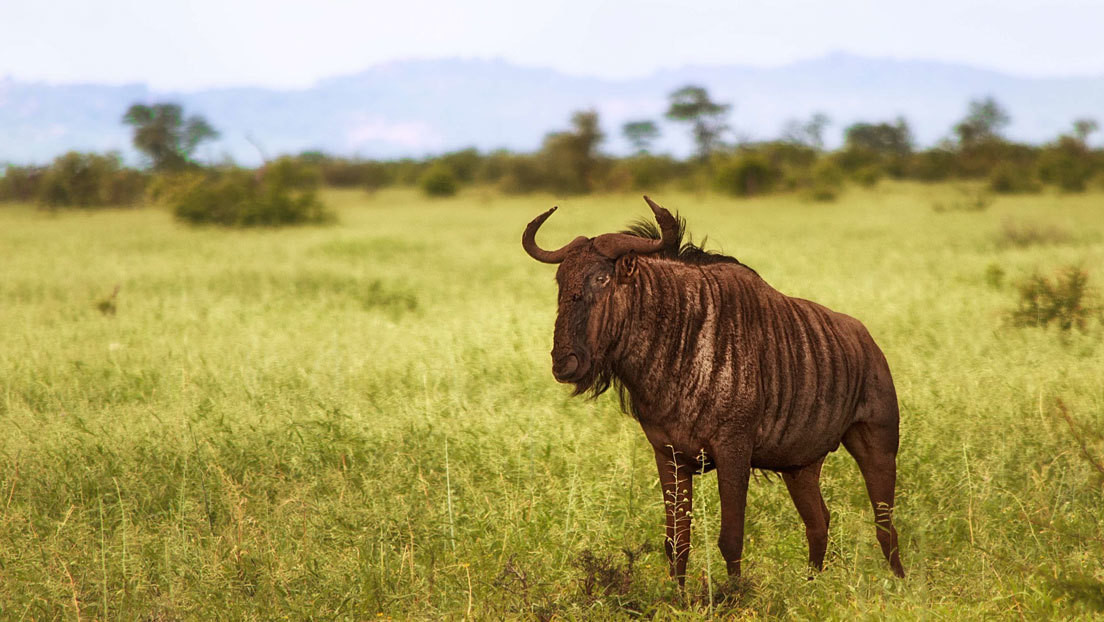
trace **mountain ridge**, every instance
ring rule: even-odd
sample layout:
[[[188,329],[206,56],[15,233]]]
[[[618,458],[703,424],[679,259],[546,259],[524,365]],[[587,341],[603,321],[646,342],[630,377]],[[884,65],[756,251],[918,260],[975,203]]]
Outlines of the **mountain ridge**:
[[[207,162],[229,157],[249,165],[260,161],[255,142],[270,155],[316,149],[340,155],[384,158],[415,157],[468,147],[528,151],[538,148],[545,133],[565,128],[572,111],[588,108],[598,109],[608,139],[602,146],[611,153],[626,153],[629,148],[618,131],[623,122],[647,117],[659,122],[663,131],[655,150],[684,156],[692,149],[686,129],[663,119],[669,91],[689,83],[704,85],[716,100],[735,104],[730,119],[736,137],[755,141],[777,137],[786,121],[824,111],[833,121],[826,134],[829,147],[841,143],[843,128],[856,121],[888,121],[900,115],[909,120],[919,145],[930,145],[949,135],[951,126],[965,114],[969,99],[992,95],[1012,114],[1009,138],[1039,144],[1067,131],[1075,117],[1104,116],[1104,77],[1025,77],[944,61],[886,59],[835,53],[775,67],[736,65],[691,65],[630,78],[610,79],[566,74],[550,68],[528,67],[501,60],[457,59],[391,61],[355,73],[321,79],[307,89],[276,89],[254,86],[229,86],[193,91],[156,91],[143,84],[52,84],[0,79],[0,162],[40,163],[68,150],[119,151],[131,162],[139,162],[121,115],[132,102],[177,101],[191,114],[203,114],[223,135],[217,142],[205,144],[197,155]]]

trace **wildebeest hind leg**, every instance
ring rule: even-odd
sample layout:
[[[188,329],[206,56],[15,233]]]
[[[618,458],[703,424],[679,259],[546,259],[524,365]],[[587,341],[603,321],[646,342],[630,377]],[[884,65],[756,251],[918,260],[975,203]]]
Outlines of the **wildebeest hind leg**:
[[[860,422],[852,425],[843,436],[843,444],[855,459],[863,476],[875,515],[876,535],[884,556],[897,576],[904,577],[905,573],[899,556],[898,535],[892,523],[895,489],[896,465],[895,461],[898,443],[898,433],[896,427]]]
[[[818,570],[822,570],[827,543],[829,520],[827,508],[823,500],[819,484],[823,457],[817,462],[797,470],[781,474],[796,508],[804,523],[809,547],[809,565]]]

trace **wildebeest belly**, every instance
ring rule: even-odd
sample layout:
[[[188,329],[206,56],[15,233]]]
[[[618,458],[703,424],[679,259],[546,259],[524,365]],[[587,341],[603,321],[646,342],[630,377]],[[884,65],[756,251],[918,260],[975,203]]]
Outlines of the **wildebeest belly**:
[[[868,370],[866,347],[869,336],[856,320],[807,301],[794,299],[788,318],[792,321],[775,323],[767,332],[758,362],[749,372],[758,374],[759,381],[753,384],[757,390],[760,413],[752,453],[753,467],[783,470],[808,465],[838,448],[843,434],[855,420]]]
[[[844,429],[822,429],[812,430],[799,428],[789,428],[778,436],[766,435],[761,426],[752,451],[751,462],[753,467],[757,468],[784,471],[805,466],[814,462],[838,448]]]

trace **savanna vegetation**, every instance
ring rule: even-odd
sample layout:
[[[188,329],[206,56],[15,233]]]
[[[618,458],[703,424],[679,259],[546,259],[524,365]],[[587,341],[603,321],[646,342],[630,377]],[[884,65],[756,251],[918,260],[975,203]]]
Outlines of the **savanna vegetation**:
[[[171,204],[140,209],[41,211],[27,199],[0,209],[0,422],[0,619],[695,619],[721,617],[820,619],[1091,619],[1104,613],[1104,437],[1104,329],[1100,315],[1104,235],[1100,191],[996,195],[980,179],[955,185],[894,181],[845,185],[834,205],[810,203],[799,193],[746,197],[672,187],[655,198],[685,216],[697,238],[746,262],[782,292],[809,298],[862,319],[890,360],[902,409],[897,512],[907,579],[892,578],[876,543],[868,500],[853,460],[839,451],[825,463],[824,493],[832,518],[826,570],[808,582],[804,530],[780,480],[756,476],[750,490],[744,579],[723,603],[710,596],[726,579],[717,547],[718,505],[713,473],[699,480],[687,593],[667,578],[663,547],[663,510],[652,455],[640,429],[610,395],[587,402],[552,380],[549,362],[556,294],[551,268],[526,258],[518,240],[526,222],[557,200],[563,208],[540,234],[548,246],[619,228],[648,211],[635,194],[513,196],[471,184],[497,156],[453,157],[457,194],[425,199],[417,188],[322,189],[317,196],[338,216],[333,225],[251,230],[182,227]],[[786,187],[760,152],[725,173],[735,186]],[[356,162],[379,180],[389,165]],[[290,173],[282,188],[312,188]],[[574,138],[549,138],[566,155]],[[431,176],[411,173],[409,184],[427,184]],[[850,164],[818,175],[849,175]]]
[[[187,116],[178,104],[133,104],[120,120],[132,129],[132,144],[142,156],[144,169],[123,168],[117,154],[65,154],[48,166],[8,166],[0,180],[0,202],[35,201],[46,208],[134,205],[143,201],[169,203],[184,222],[242,227],[314,223],[332,219],[314,191],[318,185],[374,191],[389,187],[419,188],[426,197],[445,198],[471,186],[502,194],[550,193],[560,196],[670,188],[682,192],[713,192],[739,197],[791,193],[811,202],[833,201],[849,186],[872,187],[885,179],[897,180],[977,182],[992,194],[1037,194],[1049,188],[1070,194],[1104,189],[1104,150],[1093,148],[1088,140],[1100,127],[1090,118],[1073,119],[1070,129],[1044,145],[1019,144],[1005,137],[1011,113],[991,96],[969,101],[965,114],[935,146],[919,147],[905,118],[854,123],[838,129],[845,140],[839,149],[825,150],[825,137],[833,121],[821,113],[787,122],[776,140],[742,140],[732,126],[739,112],[732,103],[715,101],[704,87],[689,85],[670,93],[664,120],[642,119],[625,122],[619,131],[635,150],[619,158],[604,152],[607,136],[596,110],[573,112],[566,128],[546,133],[539,149],[531,153],[466,149],[418,159],[379,160],[353,159],[313,151],[280,157],[252,171],[229,161],[201,163],[193,157],[199,145],[220,135],[202,115]],[[655,149],[665,132],[688,132],[696,149],[690,156],[678,159]],[[286,185],[286,179],[311,180],[311,184]],[[190,183],[202,172],[206,189]]]

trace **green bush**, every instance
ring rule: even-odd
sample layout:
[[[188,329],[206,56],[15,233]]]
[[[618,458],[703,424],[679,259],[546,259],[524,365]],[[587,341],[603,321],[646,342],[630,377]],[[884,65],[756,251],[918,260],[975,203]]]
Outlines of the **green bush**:
[[[36,197],[39,203],[49,208],[66,207],[95,207],[133,205],[143,197],[148,177],[140,172],[123,168],[118,157],[114,154],[104,155],[89,153],[69,152],[55,159],[51,166],[46,170],[37,184]]]
[[[134,169],[124,168],[107,177],[104,181],[101,190],[101,196],[105,201],[107,205],[132,205],[138,203],[144,196],[146,187],[149,182],[149,175]]]
[[[323,179],[318,166],[300,161],[294,158],[285,156],[266,164],[261,171],[265,182],[283,188],[315,192],[321,184]]]
[[[206,180],[183,190],[174,205],[174,213],[178,219],[193,225],[208,224],[235,227],[277,226],[328,222],[334,218],[317,196],[316,188],[309,185],[310,173],[300,170],[301,166],[291,159],[278,161],[256,173],[240,169],[234,169],[210,173]]]
[[[1017,286],[1020,299],[1017,307],[1012,313],[1012,322],[1018,326],[1047,326],[1054,322],[1064,332],[1076,327],[1083,332],[1091,319],[1099,310],[1091,303],[1092,293],[1088,284],[1088,273],[1079,266],[1068,266],[1057,273],[1052,280],[1034,273]]]
[[[932,182],[946,180],[953,176],[955,172],[956,160],[954,152],[944,148],[939,147],[917,153],[913,157],[908,171],[911,176],[922,181]]]
[[[462,150],[448,153],[439,156],[436,160],[447,167],[455,176],[458,182],[467,184],[473,182],[476,176],[482,158],[477,150],[472,148]]]
[[[822,158],[813,167],[811,174],[811,182],[806,192],[809,198],[816,201],[832,201],[836,199],[843,186],[844,178],[844,170],[831,158]]]
[[[352,160],[341,158],[335,158],[319,152],[305,152],[295,158],[305,164],[316,168],[324,184],[329,186],[347,188],[362,187],[372,191],[395,182],[391,163],[371,160]]]
[[[612,166],[607,176],[607,187],[618,190],[653,190],[669,183],[681,174],[685,174],[684,167],[670,157],[645,154],[639,154],[621,160]]]
[[[497,163],[501,168],[502,173],[498,183],[500,189],[504,192],[510,194],[523,194],[538,191],[547,187],[546,176],[534,156],[512,154]]]
[[[28,202],[32,201],[37,197],[41,180],[47,170],[42,167],[26,167],[8,166],[0,180],[0,201],[9,201]]]
[[[716,166],[713,178],[714,187],[719,191],[734,196],[751,196],[769,192],[780,176],[780,172],[767,158],[760,154],[752,152],[725,158]]]
[[[856,169],[852,174],[852,179],[861,186],[869,188],[875,186],[883,178],[885,171],[881,165],[875,164],[870,164]]]
[[[989,177],[988,188],[995,193],[1006,194],[1037,192],[1042,189],[1036,181],[1034,174],[1029,168],[1009,162],[1003,162],[995,166]]]
[[[458,181],[454,172],[446,165],[442,163],[436,163],[429,168],[421,177],[419,183],[422,190],[427,196],[434,197],[449,197],[455,195],[458,190]]]
[[[199,170],[191,169],[186,171],[174,172],[155,173],[146,187],[145,195],[148,202],[175,205],[181,201],[185,195],[191,192],[198,186],[208,181],[212,174]]]
[[[1082,143],[1069,137],[1063,137],[1056,143],[1047,147],[1039,156],[1037,164],[1038,175],[1043,182],[1054,185],[1066,192],[1083,192],[1093,174],[1091,154]]]

